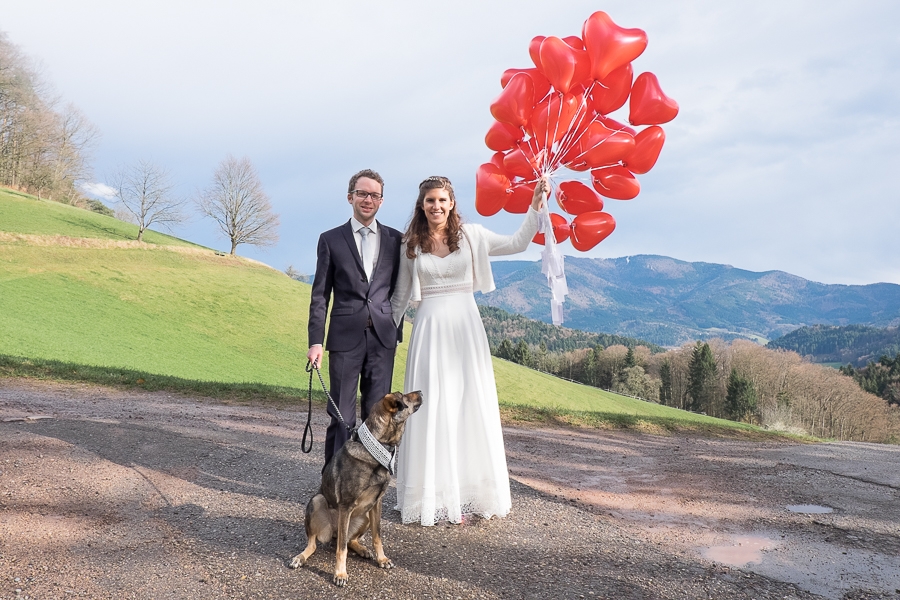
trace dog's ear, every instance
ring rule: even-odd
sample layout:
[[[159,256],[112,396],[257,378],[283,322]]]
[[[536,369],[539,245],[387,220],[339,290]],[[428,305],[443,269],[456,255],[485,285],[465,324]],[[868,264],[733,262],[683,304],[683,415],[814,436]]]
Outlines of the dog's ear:
[[[386,395],[383,399],[384,407],[392,414],[397,412],[403,407],[402,400],[402,394],[399,392],[395,392]]]

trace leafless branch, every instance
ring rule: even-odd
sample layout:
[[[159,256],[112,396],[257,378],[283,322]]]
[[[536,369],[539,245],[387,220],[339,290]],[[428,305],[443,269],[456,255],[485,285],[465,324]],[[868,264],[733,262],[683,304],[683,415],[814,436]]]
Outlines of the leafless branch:
[[[174,187],[165,169],[147,160],[142,160],[134,165],[123,167],[114,175],[111,185],[116,191],[118,203],[133,217],[139,228],[137,240],[142,241],[144,231],[154,224],[169,228],[185,220],[187,216],[183,209],[185,202],[173,193]]]
[[[268,197],[263,190],[262,184],[251,162],[246,158],[236,159],[229,155],[220,164],[214,173],[212,184],[198,195],[196,202],[201,213],[215,221],[220,231],[231,243],[231,255],[235,254],[236,247],[240,244],[263,246],[276,245],[278,238],[279,217],[273,210]]]

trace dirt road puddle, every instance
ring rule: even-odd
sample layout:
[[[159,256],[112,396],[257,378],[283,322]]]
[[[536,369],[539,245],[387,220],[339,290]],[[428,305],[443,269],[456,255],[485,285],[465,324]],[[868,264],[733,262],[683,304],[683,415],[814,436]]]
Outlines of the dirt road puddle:
[[[762,536],[746,535],[734,537],[734,545],[724,546],[714,546],[703,549],[701,553],[706,559],[736,567],[740,567],[750,564],[758,564],[762,562],[762,551],[774,548],[776,544],[772,539]]]

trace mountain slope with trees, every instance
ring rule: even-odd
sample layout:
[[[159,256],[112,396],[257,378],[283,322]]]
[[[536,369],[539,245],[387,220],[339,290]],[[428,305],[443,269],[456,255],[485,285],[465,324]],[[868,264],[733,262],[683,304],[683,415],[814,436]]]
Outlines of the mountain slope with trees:
[[[538,347],[543,345],[548,352],[568,351],[599,346],[604,348],[615,345],[621,345],[631,348],[638,346],[645,346],[653,352],[662,352],[663,348],[645,341],[634,338],[610,334],[588,332],[555,325],[532,319],[491,306],[479,305],[479,310],[491,347],[496,348],[505,340],[516,346],[522,340],[529,346]]]
[[[586,331],[603,332],[642,339],[655,344],[672,347],[694,340],[744,338],[764,343],[803,326],[819,323],[833,325],[862,324],[881,327],[900,326],[900,285],[884,283],[851,286],[821,284],[779,271],[754,272],[718,264],[682,261],[662,256],[640,255],[614,259],[566,258],[566,273],[570,292],[564,306],[565,326]],[[494,261],[493,267],[497,290],[490,294],[478,296],[478,302],[550,323],[550,293],[539,262],[513,261]]]
[[[900,352],[900,328],[879,328],[862,325],[832,326],[825,325],[815,325],[800,328],[768,343],[767,348],[790,350],[808,358],[814,362],[850,364],[857,368],[871,361],[877,361],[883,356],[893,356]]]

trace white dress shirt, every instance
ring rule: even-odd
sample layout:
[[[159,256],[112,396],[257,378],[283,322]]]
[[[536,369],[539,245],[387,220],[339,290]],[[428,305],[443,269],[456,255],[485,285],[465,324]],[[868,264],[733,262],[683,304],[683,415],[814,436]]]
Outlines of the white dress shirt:
[[[371,262],[369,266],[363,265],[365,271],[372,273],[377,259],[380,246],[379,240],[377,220],[373,220],[368,226],[371,231],[369,235],[368,245],[371,250],[371,257],[368,257]],[[362,234],[358,231],[365,226],[359,222],[352,216],[350,221],[353,232],[357,250],[362,259],[361,247],[362,241]]]

